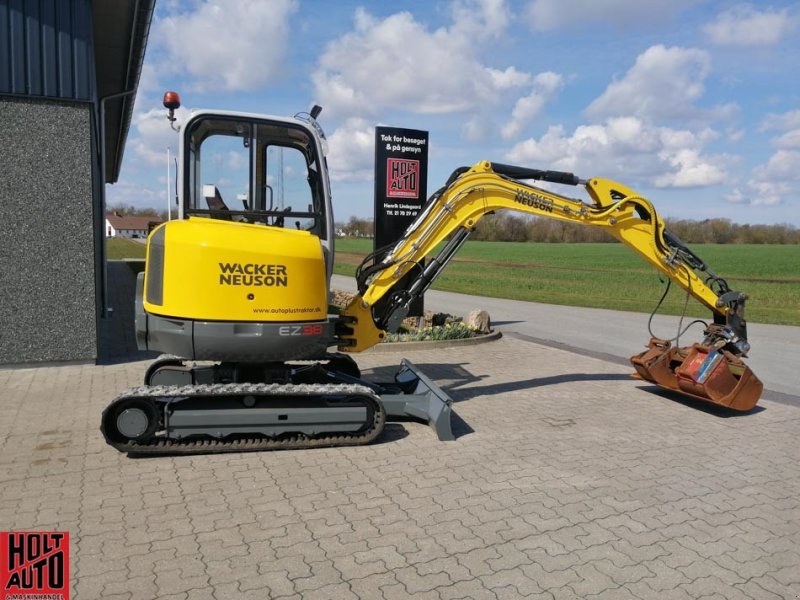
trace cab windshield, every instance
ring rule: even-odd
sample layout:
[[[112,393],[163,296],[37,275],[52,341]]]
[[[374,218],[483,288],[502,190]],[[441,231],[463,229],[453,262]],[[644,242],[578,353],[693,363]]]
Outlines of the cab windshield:
[[[323,190],[317,154],[313,137],[299,125],[272,121],[245,120],[229,117],[216,116],[194,120],[186,131],[188,149],[185,167],[188,173],[184,195],[186,199],[185,214],[310,231],[324,239]]]

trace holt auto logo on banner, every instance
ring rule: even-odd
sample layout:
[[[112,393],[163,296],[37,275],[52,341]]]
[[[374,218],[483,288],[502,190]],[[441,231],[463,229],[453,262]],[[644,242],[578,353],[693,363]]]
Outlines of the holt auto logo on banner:
[[[374,221],[375,227],[374,248],[378,249],[394,243],[399,239],[421,210],[427,198],[428,144],[429,137],[427,131],[388,127],[375,127],[375,170]],[[422,298],[411,306],[410,316],[421,316],[423,312]]]

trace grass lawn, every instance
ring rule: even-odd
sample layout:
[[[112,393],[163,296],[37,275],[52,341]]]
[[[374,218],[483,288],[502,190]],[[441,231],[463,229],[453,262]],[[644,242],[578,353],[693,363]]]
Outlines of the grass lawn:
[[[129,239],[116,237],[106,239],[106,251],[108,260],[116,260],[128,258],[132,258],[141,259],[145,258],[146,245],[142,241],[136,241]]]
[[[664,288],[658,273],[623,244],[554,244],[487,242],[468,242],[434,284],[434,289],[503,298],[567,305],[649,312],[654,308]],[[720,276],[727,280],[731,288],[746,292],[750,297],[747,307],[748,319],[755,322],[800,325],[800,246],[695,244],[690,247]],[[372,250],[372,239],[336,239],[336,273],[352,275],[363,257]],[[681,314],[687,293],[674,285],[660,312],[671,314]],[[690,316],[708,317],[708,310],[690,298],[688,312]]]
[[[484,242],[467,242],[452,263],[448,265],[434,285],[433,289],[494,297],[566,305],[649,312],[655,307],[664,285],[659,279],[659,273],[622,244],[571,244]],[[697,244],[690,247],[720,276],[726,278],[731,288],[746,292],[750,297],[747,307],[747,318],[754,322],[800,325],[800,245],[731,245]],[[372,239],[337,239],[335,273],[353,275],[356,267],[372,249]],[[145,258],[145,244],[120,237],[106,240],[108,259]],[[660,312],[680,315],[687,294],[674,285]],[[705,318],[709,316],[706,308],[690,298],[688,315]]]

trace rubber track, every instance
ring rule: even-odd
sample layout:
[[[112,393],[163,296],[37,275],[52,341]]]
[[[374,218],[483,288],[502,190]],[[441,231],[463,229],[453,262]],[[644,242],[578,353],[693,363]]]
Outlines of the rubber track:
[[[178,397],[182,398],[224,396],[294,396],[305,398],[336,395],[356,396],[373,401],[373,424],[368,430],[358,435],[343,433],[329,434],[311,438],[301,434],[276,439],[259,436],[228,441],[212,438],[189,440],[174,440],[158,437],[148,443],[134,442],[120,443],[111,441],[106,437],[107,443],[119,451],[134,454],[184,454],[238,452],[268,450],[315,448],[323,447],[365,445],[373,441],[383,430],[386,419],[385,411],[379,397],[368,387],[351,384],[261,384],[243,383],[239,384],[213,384],[178,386],[143,386],[127,390],[115,399],[104,411],[101,423],[105,421],[105,415],[118,402],[129,399],[153,399],[158,403],[159,399]]]

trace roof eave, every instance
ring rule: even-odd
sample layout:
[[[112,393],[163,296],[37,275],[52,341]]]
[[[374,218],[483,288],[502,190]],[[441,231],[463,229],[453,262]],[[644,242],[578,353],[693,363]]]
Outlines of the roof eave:
[[[105,183],[114,183],[118,180],[144,58],[156,0],[118,0],[112,4],[102,0],[93,0],[94,33],[96,52],[97,60],[98,100],[127,92],[132,93],[106,101],[105,119],[106,154],[103,158],[106,164]]]

